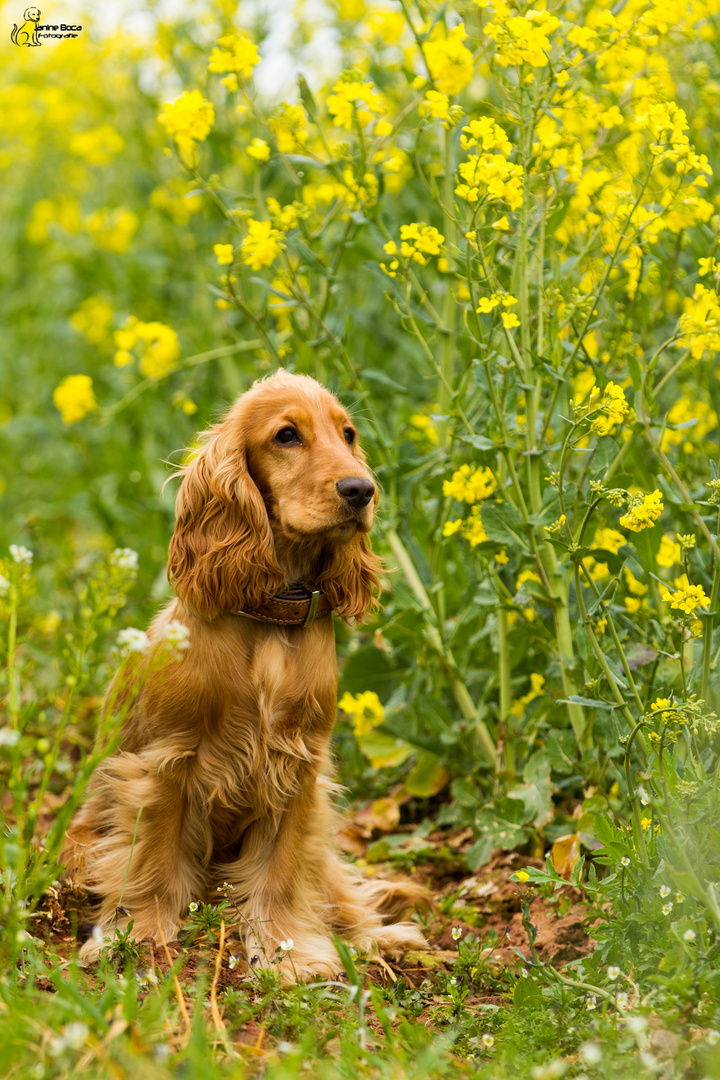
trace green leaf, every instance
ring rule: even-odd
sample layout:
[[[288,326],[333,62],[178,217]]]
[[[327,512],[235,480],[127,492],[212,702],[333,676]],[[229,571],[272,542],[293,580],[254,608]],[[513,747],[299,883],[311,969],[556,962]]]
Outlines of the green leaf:
[[[419,797],[429,798],[437,794],[447,783],[449,779],[449,774],[436,757],[422,753],[418,758],[417,762],[408,775],[405,781],[405,787],[410,793]]]
[[[373,730],[367,734],[357,737],[357,743],[361,750],[375,768],[401,765],[412,753],[412,747],[398,738]]]
[[[483,435],[461,435],[458,440],[471,445],[476,449],[482,451],[488,451],[495,450],[499,447],[494,441]]]
[[[391,378],[385,373],[377,369],[371,368],[365,368],[360,370],[359,375],[372,384],[390,389],[396,393],[407,395],[409,387],[403,386]]]
[[[540,986],[531,977],[521,977],[516,982],[513,992],[513,1002],[516,1008],[536,1008],[544,1005],[544,998]]]
[[[592,699],[581,696],[572,695],[565,699],[559,699],[558,703],[563,704],[570,703],[600,709],[611,710],[621,707],[611,703],[596,699]]]
[[[528,546],[525,536],[525,528],[519,511],[509,503],[496,503],[484,502],[481,508],[481,517],[482,523],[489,540],[517,549],[528,552]]]
[[[376,692],[386,701],[392,684],[399,674],[396,664],[390,660],[387,653],[370,644],[359,649],[350,655],[342,670],[342,687],[353,695],[369,690]]]

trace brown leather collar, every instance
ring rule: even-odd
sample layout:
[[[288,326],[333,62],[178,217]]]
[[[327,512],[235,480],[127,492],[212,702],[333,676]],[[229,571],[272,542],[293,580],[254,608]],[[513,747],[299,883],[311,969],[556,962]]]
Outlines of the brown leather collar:
[[[287,592],[275,595],[256,608],[242,610],[236,613],[260,621],[293,626],[309,626],[317,619],[331,614],[333,609],[329,600],[319,589],[311,590],[300,584],[292,584]]]

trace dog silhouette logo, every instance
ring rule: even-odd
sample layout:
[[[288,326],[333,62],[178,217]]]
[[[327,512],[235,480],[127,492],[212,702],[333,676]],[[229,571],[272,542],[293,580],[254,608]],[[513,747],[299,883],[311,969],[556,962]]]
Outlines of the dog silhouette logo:
[[[38,37],[37,26],[40,20],[41,14],[39,9],[35,7],[28,7],[24,13],[24,21],[19,28],[15,23],[11,35],[11,39],[14,44],[20,47],[30,47],[39,46],[42,44]]]

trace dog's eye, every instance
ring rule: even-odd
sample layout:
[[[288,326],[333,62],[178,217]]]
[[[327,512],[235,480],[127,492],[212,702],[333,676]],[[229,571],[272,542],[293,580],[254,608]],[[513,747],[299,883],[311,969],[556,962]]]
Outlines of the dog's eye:
[[[354,444],[355,437],[355,433],[353,429],[348,427],[344,429],[344,435],[346,442],[350,445]]]
[[[299,441],[298,435],[295,429],[291,427],[285,427],[278,432],[275,437],[276,441],[282,444],[287,445],[293,442]]]

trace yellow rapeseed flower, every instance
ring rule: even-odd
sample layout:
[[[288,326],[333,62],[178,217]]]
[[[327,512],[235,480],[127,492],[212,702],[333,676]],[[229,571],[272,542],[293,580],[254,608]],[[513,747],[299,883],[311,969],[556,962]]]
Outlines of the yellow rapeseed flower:
[[[270,266],[283,249],[282,234],[277,230],[273,228],[271,221],[257,221],[251,218],[248,222],[248,234],[241,243],[241,254],[244,263],[256,271]]]
[[[224,244],[218,243],[213,246],[213,251],[217,258],[218,264],[222,266],[232,264],[234,257],[234,248],[232,244]]]
[[[671,591],[666,585],[660,585],[659,589],[662,600],[669,603],[671,608],[679,610],[687,614],[691,614],[698,608],[707,609],[711,599],[705,593],[702,585],[692,585],[685,573],[674,580],[675,589]]]
[[[270,146],[266,141],[260,138],[254,138],[250,144],[246,148],[246,153],[256,160],[264,162],[268,160],[270,156]]]
[[[208,62],[208,71],[215,73],[233,73],[247,79],[251,77],[254,68],[260,61],[257,46],[244,34],[229,34],[219,38],[219,46],[213,49]]]
[[[352,718],[354,731],[356,738],[368,734],[383,721],[384,709],[377,694],[371,691],[366,691],[359,694],[353,695],[347,692],[343,696],[338,703],[338,707]]]
[[[185,155],[191,154],[196,142],[204,141],[211,130],[214,120],[214,108],[210,101],[205,100],[199,90],[185,91],[173,104],[166,103],[157,121],[165,127],[168,133],[174,140],[180,152]]]
[[[53,391],[53,401],[55,406],[61,414],[63,423],[70,425],[78,422],[97,407],[91,378],[87,375],[79,374],[66,377]]]
[[[646,528],[653,527],[663,510],[662,494],[657,489],[650,494],[630,497],[630,508],[627,513],[620,518],[619,523],[622,527],[638,532]]]

